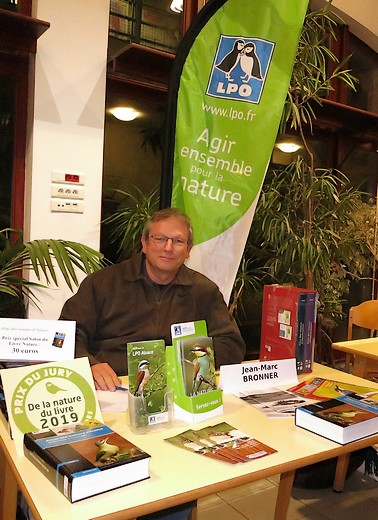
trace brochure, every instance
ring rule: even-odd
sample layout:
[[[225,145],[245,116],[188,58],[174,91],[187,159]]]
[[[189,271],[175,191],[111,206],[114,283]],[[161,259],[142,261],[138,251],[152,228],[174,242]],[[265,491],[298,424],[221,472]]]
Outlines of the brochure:
[[[295,417],[295,409],[299,406],[303,406],[312,403],[312,401],[294,393],[276,388],[269,388],[255,391],[244,391],[233,394],[236,396],[255,407],[262,412],[269,418],[274,418]]]
[[[366,386],[361,386],[323,378],[319,377],[314,377],[290,388],[287,390],[309,399],[321,400],[335,398],[345,395],[349,395],[351,396],[356,395],[366,397],[378,401],[378,389]]]
[[[194,423],[210,418],[223,413],[222,391],[216,387],[215,378],[214,352],[211,339],[207,334],[207,326],[205,320],[191,322],[179,323],[171,325],[171,333],[173,345],[166,347],[167,372],[169,385],[173,393],[174,412],[176,419]]]
[[[165,343],[163,339],[158,339],[127,343],[127,349],[129,384],[129,408],[130,424],[133,428],[137,428],[171,422],[168,394],[166,362],[165,353]]]
[[[183,377],[185,389],[185,395],[190,396],[195,395],[216,389],[214,354],[212,338],[205,336],[196,336],[196,337],[178,340],[177,344],[180,349],[180,353]]]
[[[275,449],[251,437],[225,422],[220,423],[197,430],[187,430],[182,433],[166,439],[165,440],[176,446],[213,459],[232,464],[243,463],[277,452]]]

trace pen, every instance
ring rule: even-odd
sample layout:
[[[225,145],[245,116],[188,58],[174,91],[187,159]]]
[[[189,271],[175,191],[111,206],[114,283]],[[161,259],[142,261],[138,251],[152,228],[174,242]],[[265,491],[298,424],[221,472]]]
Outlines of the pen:
[[[116,386],[115,389],[118,390],[123,391],[127,391],[127,388],[125,388],[121,386]]]

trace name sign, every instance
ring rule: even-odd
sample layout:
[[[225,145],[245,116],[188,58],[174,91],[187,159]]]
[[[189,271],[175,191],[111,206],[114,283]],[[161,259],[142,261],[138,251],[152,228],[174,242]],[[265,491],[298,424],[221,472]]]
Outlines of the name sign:
[[[220,367],[220,378],[219,387],[226,393],[232,393],[252,389],[261,389],[286,385],[293,385],[298,383],[295,358],[265,362],[254,362],[244,363],[237,365],[225,365]]]
[[[70,360],[74,358],[76,321],[43,320],[2,318],[0,321],[0,360],[5,361],[40,362]]]

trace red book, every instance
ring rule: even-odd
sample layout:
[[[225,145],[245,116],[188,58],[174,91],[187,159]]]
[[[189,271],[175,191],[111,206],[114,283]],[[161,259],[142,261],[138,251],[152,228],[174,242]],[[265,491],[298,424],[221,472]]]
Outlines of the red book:
[[[311,354],[308,350],[309,334],[313,334],[309,344],[314,345],[314,326],[315,312],[308,312],[308,306],[313,305],[312,296],[317,294],[316,291],[291,286],[275,285],[264,285],[260,352],[260,361],[266,361],[295,358],[298,373],[309,370],[312,363],[305,362]],[[305,346],[307,342],[307,351],[305,356]],[[311,327],[307,321],[312,320]]]

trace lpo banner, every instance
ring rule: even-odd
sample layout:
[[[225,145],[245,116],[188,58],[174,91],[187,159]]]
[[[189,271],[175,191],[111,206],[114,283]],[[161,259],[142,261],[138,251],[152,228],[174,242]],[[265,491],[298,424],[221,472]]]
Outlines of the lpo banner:
[[[189,215],[193,223],[195,240],[188,265],[215,281],[228,302],[251,224],[265,174],[271,155],[291,75],[299,37],[309,0],[210,0],[200,12],[183,39],[174,63],[170,84],[167,119],[167,129],[163,160],[163,174],[161,194],[161,205],[181,208]]]

